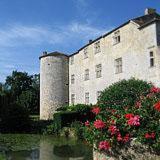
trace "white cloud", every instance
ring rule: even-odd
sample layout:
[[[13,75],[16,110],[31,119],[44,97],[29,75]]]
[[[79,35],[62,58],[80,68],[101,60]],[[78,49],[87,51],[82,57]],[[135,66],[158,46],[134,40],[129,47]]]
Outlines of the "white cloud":
[[[57,26],[54,28],[50,27],[52,26],[47,27],[41,26],[32,26],[20,25],[14,24],[9,26],[4,29],[0,29],[0,47],[12,47],[26,45],[40,45],[44,43],[49,44],[55,45],[56,44],[63,44],[65,45],[67,43],[74,42],[75,38],[84,42],[88,39],[97,37],[98,36],[109,30],[111,28],[99,28],[92,26],[88,24],[83,24],[76,22],[63,26]]]
[[[0,28],[0,75],[1,73],[0,81],[4,81],[5,77],[10,74],[14,70],[26,71],[30,73],[31,74],[36,73],[39,71],[38,60],[38,56],[39,50],[35,48],[43,48],[44,44],[48,45],[46,46],[51,46],[51,48],[59,48],[61,51],[61,47],[65,48],[69,48],[70,50],[79,44],[79,48],[77,48],[77,50],[84,44],[90,39],[96,38],[98,36],[111,29],[111,27],[106,28],[96,27],[86,23],[87,24],[77,22],[73,22],[62,27],[61,25],[52,27],[52,26],[25,25],[15,24],[10,25],[4,28]],[[34,49],[33,56],[32,53],[28,54],[28,49],[33,47]],[[37,61],[35,62],[34,63],[33,57],[37,57]],[[22,53],[24,56],[24,58],[22,58]],[[32,49],[29,50],[30,51],[32,52]]]

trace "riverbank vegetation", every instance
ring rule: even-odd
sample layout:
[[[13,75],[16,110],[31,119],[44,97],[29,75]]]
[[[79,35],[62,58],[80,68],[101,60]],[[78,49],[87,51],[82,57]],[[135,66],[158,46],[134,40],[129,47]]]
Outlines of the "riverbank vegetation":
[[[0,83],[0,132],[11,132],[9,133],[18,132],[29,132],[30,126],[30,115],[36,114],[37,116],[39,113],[39,75],[28,75],[28,73],[24,72],[13,71],[11,75],[7,77],[5,82],[4,83]]]

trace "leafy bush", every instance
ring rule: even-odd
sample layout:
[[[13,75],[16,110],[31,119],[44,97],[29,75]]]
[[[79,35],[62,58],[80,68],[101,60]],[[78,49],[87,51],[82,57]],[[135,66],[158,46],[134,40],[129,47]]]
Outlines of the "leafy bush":
[[[143,81],[131,79],[127,81],[124,80],[115,84],[106,89],[102,94],[99,100],[99,106],[93,107],[92,111],[96,116],[96,121],[86,121],[85,126],[84,135],[87,141],[91,144],[95,144],[98,149],[102,151],[106,151],[110,153],[112,147],[113,148],[124,146],[134,139],[135,139],[142,144],[147,145],[151,149],[160,150],[160,93],[160,89],[155,87],[151,87],[151,85]]]
[[[1,154],[0,152],[0,160],[6,160],[6,159],[4,155],[5,154]]]
[[[91,107],[91,105],[83,104],[78,104],[74,105],[70,105],[62,107],[57,109],[57,111],[71,111],[81,113],[83,114],[89,112]]]
[[[90,112],[91,107],[90,105],[80,104],[76,104],[78,105],[73,105],[62,107],[59,109],[57,109],[61,111],[54,114],[53,127],[55,130],[55,132],[59,132],[63,127],[67,127],[71,126],[72,123],[76,121],[82,122],[86,122],[84,121],[94,119],[95,116]]]
[[[30,133],[35,134],[52,134],[55,132],[50,133],[50,131],[49,126],[53,124],[53,121],[51,120],[43,120],[36,119],[32,120],[31,126]]]
[[[82,123],[78,121],[74,121],[73,123],[72,121],[71,127],[74,128],[76,136],[80,139],[83,139],[84,138],[83,133],[84,130],[83,123]]]
[[[23,107],[18,105],[19,104],[14,103],[13,104],[9,104],[9,105],[2,108],[3,115],[2,113],[1,118],[1,126],[2,132],[21,132],[28,131],[30,128],[30,120],[28,111]]]
[[[101,94],[98,100],[98,104],[101,104],[101,107],[106,108],[106,106],[112,107],[115,108],[115,107],[122,108],[128,105],[134,105],[135,102],[140,96],[145,95],[147,94],[152,86],[152,85],[142,80],[137,80],[133,78],[132,79],[119,81],[120,82],[115,83],[104,90]]]

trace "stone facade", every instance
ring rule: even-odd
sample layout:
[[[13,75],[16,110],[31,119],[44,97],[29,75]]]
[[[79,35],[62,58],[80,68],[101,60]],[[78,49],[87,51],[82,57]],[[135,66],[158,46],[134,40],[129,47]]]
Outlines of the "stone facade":
[[[88,103],[96,104],[97,98],[100,92],[113,83],[123,79],[128,79],[132,77],[145,80],[153,83],[158,86],[160,86],[160,39],[160,16],[153,9],[151,13],[149,9],[145,13],[146,15],[130,20],[106,34],[100,37],[95,40],[91,41],[83,47],[76,52],[69,56],[53,56],[42,57],[41,60],[41,115],[46,115],[48,112],[53,113],[53,110],[66,102],[69,94],[69,104]],[[62,65],[62,57],[66,57],[63,58],[65,65]],[[55,97],[58,96],[58,103],[56,102]],[[46,65],[49,61],[50,66]],[[69,82],[69,86],[65,85]],[[42,120],[45,116],[41,116]],[[59,64],[57,61],[61,61]],[[67,91],[67,87],[70,89]]]
[[[160,27],[158,22],[154,22],[149,25],[140,28],[140,25],[136,23],[133,19],[128,22],[117,29],[111,32],[105,36],[100,37],[99,39],[92,43],[86,46],[88,52],[88,58],[84,58],[84,52],[85,48],[81,49],[75,54],[71,55],[70,60],[74,58],[74,63],[69,65],[69,77],[74,74],[75,76],[75,83],[69,85],[70,103],[72,102],[71,95],[74,94],[75,96],[75,104],[80,103],[85,103],[85,93],[89,92],[89,103],[95,104],[97,101],[97,92],[102,90],[113,83],[123,79],[128,79],[132,77],[145,80],[149,82],[150,81],[156,85],[160,86],[160,80],[159,82],[160,74],[160,54],[159,47],[157,41],[160,36],[158,33],[160,33]],[[116,74],[116,60],[121,58],[122,62],[122,72]],[[96,65],[101,64],[101,77],[96,78]],[[118,30],[120,37],[120,42],[113,44],[113,38]],[[97,41],[100,41],[100,52],[95,53],[95,48],[94,46]],[[85,81],[84,78],[86,68],[89,69],[89,80]],[[153,53],[154,62],[153,66],[150,65],[150,53]]]
[[[68,73],[68,56],[66,56],[62,54],[58,54],[55,52],[52,54],[45,55],[41,57],[40,56],[41,61],[40,68],[40,119],[45,119],[45,120],[54,118],[53,117],[53,113],[55,113],[57,108],[60,107],[65,106],[63,105],[68,104]]]

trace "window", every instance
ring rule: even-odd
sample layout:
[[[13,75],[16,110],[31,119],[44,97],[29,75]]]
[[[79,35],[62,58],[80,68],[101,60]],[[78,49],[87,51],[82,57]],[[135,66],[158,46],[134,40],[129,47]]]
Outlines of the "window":
[[[89,69],[86,69],[85,72],[84,78],[85,82],[87,80],[89,80]]]
[[[75,94],[71,94],[71,104],[75,104]]]
[[[85,104],[89,104],[89,92],[86,92],[85,95]]]
[[[113,40],[113,44],[116,44],[120,42],[120,31],[115,31],[117,32],[114,32]]]
[[[84,49],[84,59],[88,58],[88,47],[87,47],[85,48]]]
[[[103,65],[99,64],[97,65],[96,66],[96,78],[100,78],[102,75],[102,66]]]
[[[75,82],[75,75],[73,75],[75,74],[71,75],[71,84],[74,84]]]
[[[70,59],[70,63],[71,65],[74,64],[74,57],[73,55]]]
[[[97,91],[97,100],[98,100],[102,92],[103,91]]]
[[[100,41],[98,41],[94,43],[95,54],[101,51],[100,46]]]
[[[155,63],[154,65],[154,54],[152,50],[150,53],[150,67],[154,67]]]
[[[115,73],[122,73],[122,58],[117,58],[119,59],[115,59],[115,69],[116,67]]]

